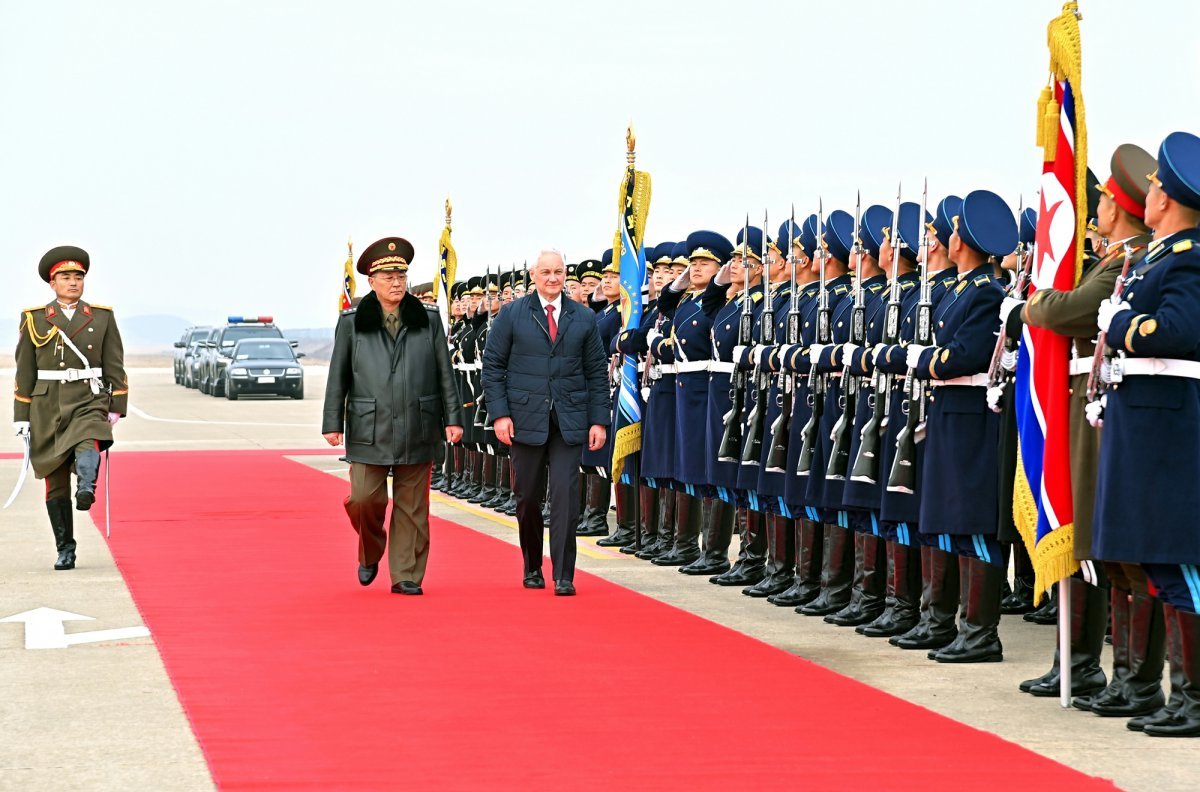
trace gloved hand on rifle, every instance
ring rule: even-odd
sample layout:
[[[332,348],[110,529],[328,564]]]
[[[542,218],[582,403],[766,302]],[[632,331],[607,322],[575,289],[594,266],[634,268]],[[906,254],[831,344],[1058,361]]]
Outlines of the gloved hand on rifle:
[[[1107,395],[1102,395],[1099,400],[1090,402],[1085,407],[1085,415],[1090,425],[1095,428],[1102,428],[1103,424],[1103,414],[1106,404]]]
[[[993,412],[1000,413],[1002,410],[1000,403],[1004,390],[1002,386],[991,386],[987,388],[986,395],[987,404]]]

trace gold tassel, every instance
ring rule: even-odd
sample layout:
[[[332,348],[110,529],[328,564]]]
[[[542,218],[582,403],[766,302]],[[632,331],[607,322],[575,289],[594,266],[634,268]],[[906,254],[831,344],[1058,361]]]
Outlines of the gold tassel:
[[[1048,103],[1053,100],[1053,92],[1050,86],[1045,86],[1040,93],[1037,103],[1037,116],[1036,145],[1040,147],[1044,146],[1045,142],[1045,130],[1044,119]]]
[[[1048,162],[1055,160],[1059,127],[1060,106],[1056,100],[1051,99],[1046,106],[1042,121],[1044,144],[1044,161]]]

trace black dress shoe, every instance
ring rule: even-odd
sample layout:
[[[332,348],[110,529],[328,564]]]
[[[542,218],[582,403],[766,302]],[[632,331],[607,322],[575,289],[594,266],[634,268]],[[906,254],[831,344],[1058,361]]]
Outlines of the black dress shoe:
[[[72,550],[62,550],[59,554],[54,565],[54,569],[60,571],[75,569],[75,552]]]
[[[524,575],[523,584],[524,588],[529,589],[545,589],[545,582],[543,576],[540,570],[536,570],[532,572],[528,572]]]
[[[562,580],[556,582],[554,592],[555,596],[575,596],[576,591],[572,581]]]
[[[408,595],[422,595],[423,593],[421,586],[411,581],[402,581],[391,586],[392,593],[396,593]]]
[[[358,580],[362,586],[368,586],[375,578],[378,571],[378,563],[368,565],[359,565],[358,570]]]

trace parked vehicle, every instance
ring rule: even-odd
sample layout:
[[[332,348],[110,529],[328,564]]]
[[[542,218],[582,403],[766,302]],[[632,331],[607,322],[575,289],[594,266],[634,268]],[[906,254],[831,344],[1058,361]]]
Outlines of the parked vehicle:
[[[186,329],[180,339],[174,343],[174,378],[176,384],[183,384],[185,380],[186,358],[194,341],[207,340],[212,328],[208,326],[197,326]]]
[[[224,396],[225,378],[225,371],[231,360],[231,354],[236,342],[244,338],[284,338],[281,332],[273,323],[273,318],[269,316],[250,317],[230,316],[226,325],[220,329],[204,343],[201,356],[199,386],[200,392],[214,396]]]
[[[201,357],[207,342],[215,337],[218,332],[218,328],[211,328],[201,333],[196,339],[190,341],[184,352],[183,369],[183,386],[189,389],[197,389],[199,385]]]
[[[276,395],[300,399],[304,398],[304,378],[303,369],[298,359],[304,357],[304,353],[296,353],[289,342],[282,339],[250,338],[237,341],[230,354],[230,362],[225,369],[223,389],[228,400],[235,400],[244,395]]]

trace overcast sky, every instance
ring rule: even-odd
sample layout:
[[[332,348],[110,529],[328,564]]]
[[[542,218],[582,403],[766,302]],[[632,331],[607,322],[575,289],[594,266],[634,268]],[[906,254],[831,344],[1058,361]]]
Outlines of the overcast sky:
[[[757,224],[765,207],[776,229],[792,203],[806,216],[823,194],[826,209],[852,208],[859,187],[866,203],[892,203],[897,180],[913,200],[927,174],[932,198],[982,187],[1031,202],[1040,172],[1040,152],[1034,145],[1035,100],[1047,77],[1046,23],[1062,8],[1059,0],[849,0],[814,2],[423,2],[72,2],[0,0],[0,261],[5,275],[0,317],[51,297],[35,271],[40,255],[56,244],[79,244],[93,256],[86,296],[127,316],[162,312],[209,324],[232,312],[270,312],[286,327],[332,326],[348,235],[358,249],[378,237],[401,234],[415,243],[414,282],[432,278],[446,195],[453,199],[460,274],[531,258],[544,245],[560,246],[571,260],[597,256],[612,240],[626,124],[632,118],[638,136],[638,163],[654,180],[647,241],[675,240],[700,227],[734,235],[747,211]],[[1091,164],[1103,179],[1114,146],[1130,140],[1152,150],[1173,129],[1199,132],[1200,2],[1084,0],[1084,96]]]

